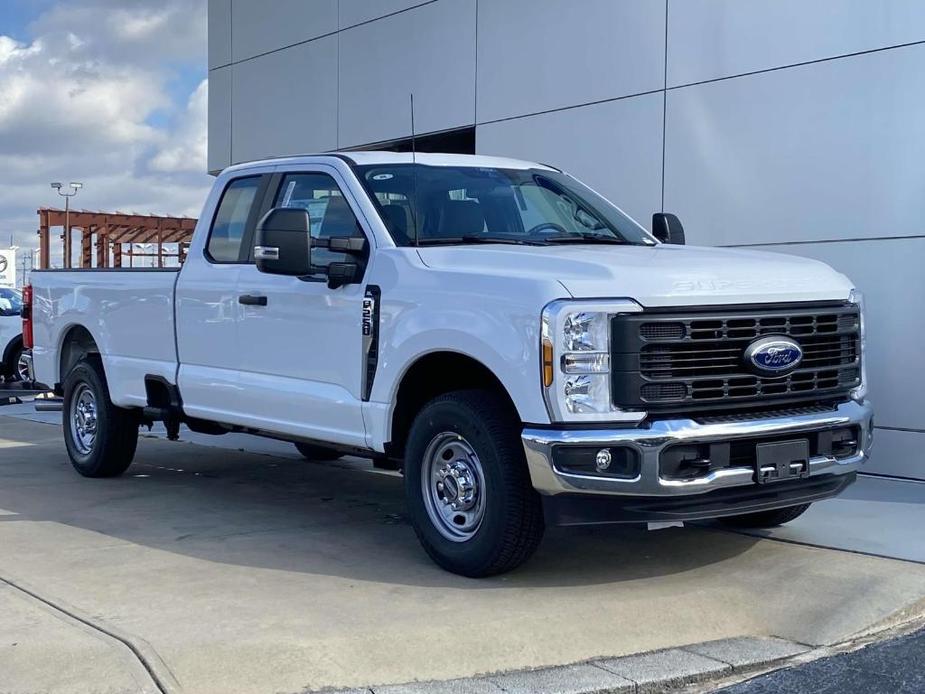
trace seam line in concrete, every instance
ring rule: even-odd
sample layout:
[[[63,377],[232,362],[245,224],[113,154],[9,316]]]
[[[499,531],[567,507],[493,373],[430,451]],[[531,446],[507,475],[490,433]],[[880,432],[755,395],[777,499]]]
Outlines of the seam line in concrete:
[[[127,648],[142,666],[151,679],[155,687],[163,694],[175,694],[180,691],[178,685],[171,681],[172,677],[167,677],[158,672],[159,667],[154,666],[147,655],[142,652],[142,648],[136,645],[130,637],[118,633],[111,628],[105,627],[88,617],[80,615],[72,608],[68,609],[45,597],[4,576],[0,576],[1,582],[54,610],[118,642]]]
[[[873,479],[891,481],[915,484],[925,484],[925,479],[922,479],[882,473],[862,472],[858,476]]]
[[[902,427],[882,425],[877,425],[873,428],[877,429],[891,431],[897,431],[911,433],[925,433],[925,429],[918,428]]]
[[[894,561],[920,565],[925,565],[925,561],[911,559],[881,554],[860,550],[837,547],[786,538],[777,537],[756,533],[747,532],[743,530],[732,529],[726,530],[725,529],[719,532],[731,532],[745,536],[754,537],[762,539],[794,545],[808,547],[816,549],[832,551],[858,555],[881,559],[889,561]]]

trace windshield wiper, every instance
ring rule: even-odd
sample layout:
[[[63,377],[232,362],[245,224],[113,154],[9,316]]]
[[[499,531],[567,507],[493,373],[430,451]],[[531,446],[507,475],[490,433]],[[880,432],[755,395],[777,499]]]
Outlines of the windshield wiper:
[[[600,234],[581,232],[577,232],[566,236],[556,236],[543,239],[547,243],[596,243],[612,245],[627,245],[626,241],[614,236]]]
[[[465,236],[438,238],[427,238],[418,240],[417,246],[446,245],[465,245],[488,244],[502,244],[521,245],[540,246],[547,245],[545,240],[536,240],[498,237],[487,237],[472,235]]]

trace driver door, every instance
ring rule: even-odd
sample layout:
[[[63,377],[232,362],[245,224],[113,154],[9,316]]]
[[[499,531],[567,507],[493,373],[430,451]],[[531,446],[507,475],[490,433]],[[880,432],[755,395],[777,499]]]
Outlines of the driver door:
[[[265,430],[346,445],[365,446],[366,440],[361,409],[362,337],[362,308],[365,288],[362,281],[329,290],[324,274],[303,278],[261,273],[252,261],[241,268],[237,284],[241,313],[238,335],[239,382],[250,401],[247,417],[251,426]],[[312,237],[371,235],[365,234],[354,211],[356,206],[335,169],[322,165],[280,170],[274,175],[264,208],[281,207],[301,207],[309,211]],[[315,267],[346,259],[344,255],[323,249],[312,249],[312,261]]]

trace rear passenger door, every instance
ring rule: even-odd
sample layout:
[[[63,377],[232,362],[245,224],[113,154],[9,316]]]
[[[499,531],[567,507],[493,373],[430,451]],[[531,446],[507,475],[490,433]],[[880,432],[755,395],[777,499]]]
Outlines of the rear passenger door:
[[[251,173],[228,181],[223,189],[210,224],[207,238],[196,257],[190,256],[181,271],[176,288],[176,322],[179,366],[178,381],[186,413],[192,416],[222,422],[235,423],[240,412],[249,406],[242,392],[237,371],[238,322],[241,316],[237,287],[240,270],[249,260],[251,240],[260,204],[269,181],[269,166],[266,173]]]
[[[274,432],[347,445],[366,446],[362,414],[361,374],[363,370],[362,337],[363,280],[330,290],[323,273],[309,279],[261,273],[252,262],[242,266],[238,282],[239,296],[260,300],[243,305],[238,342],[240,382],[253,405],[248,415],[248,425]],[[267,193],[264,210],[274,207],[300,207],[308,210],[313,237],[366,236],[371,245],[371,234],[365,233],[354,210],[359,208],[336,169],[320,164],[282,170],[275,175]],[[314,266],[347,260],[345,255],[315,248],[311,254]]]

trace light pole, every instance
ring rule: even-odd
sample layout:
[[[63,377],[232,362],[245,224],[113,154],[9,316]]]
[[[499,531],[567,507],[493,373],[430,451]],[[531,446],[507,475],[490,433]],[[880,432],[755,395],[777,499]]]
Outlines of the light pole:
[[[60,196],[65,197],[65,217],[64,242],[65,267],[69,268],[71,265],[71,238],[69,222],[69,199],[77,194],[82,187],[82,183],[78,182],[71,182],[69,185],[71,192],[62,192],[63,183],[57,182],[53,182],[49,184]]]

